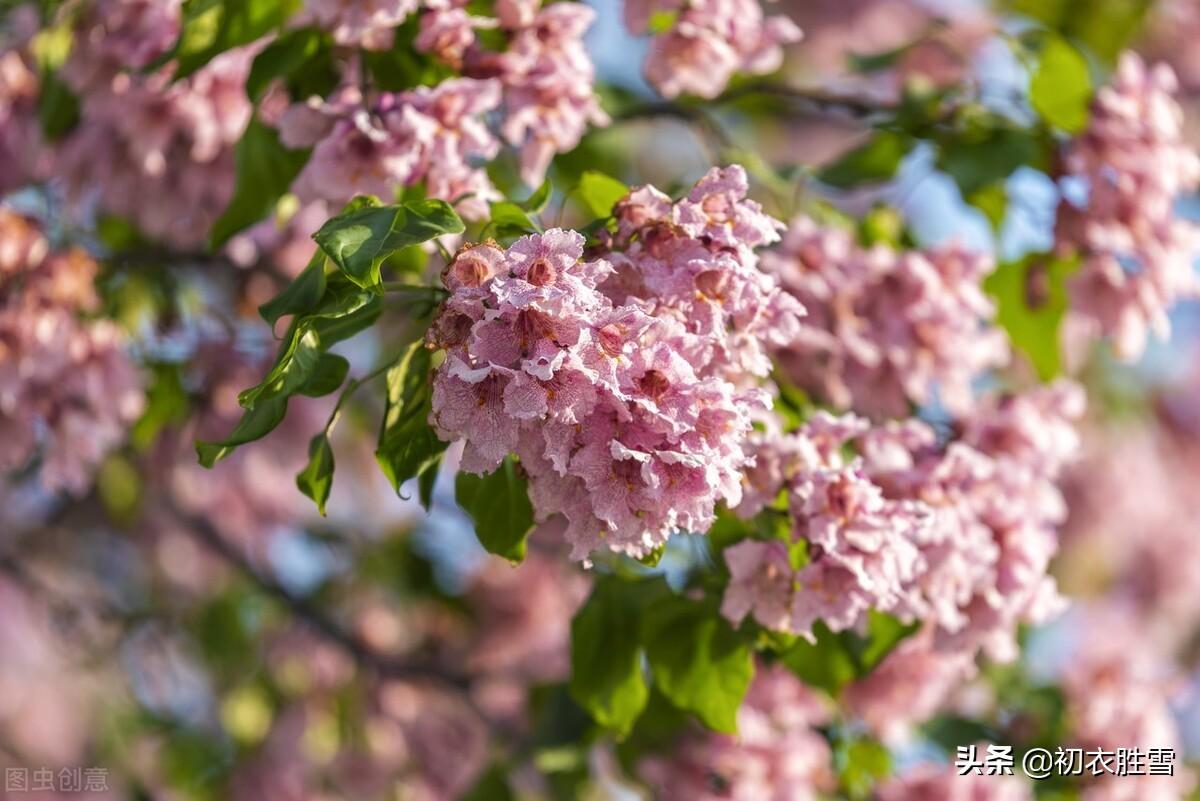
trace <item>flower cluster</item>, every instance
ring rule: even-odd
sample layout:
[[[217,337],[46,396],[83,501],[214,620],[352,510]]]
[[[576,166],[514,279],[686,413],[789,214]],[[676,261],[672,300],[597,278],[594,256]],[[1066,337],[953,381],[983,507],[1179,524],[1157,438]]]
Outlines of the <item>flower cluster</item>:
[[[393,29],[404,22],[422,4],[419,0],[306,0],[299,19],[304,23],[311,24],[329,32],[338,44],[359,47],[369,50],[385,50],[393,45]]]
[[[23,466],[38,452],[40,481],[48,489],[81,493],[88,489],[90,474],[105,454],[123,439],[125,429],[142,410],[141,381],[124,350],[124,336],[116,325],[106,320],[84,321],[79,315],[96,310],[99,302],[92,285],[98,267],[82,250],[52,252],[33,221],[0,208],[0,470],[7,472]]]
[[[289,108],[279,121],[281,141],[289,147],[314,147],[311,157],[292,187],[303,200],[324,200],[339,206],[359,193],[394,198],[398,189],[423,182],[429,195],[452,202],[467,198],[457,206],[463,215],[476,219],[487,215],[487,202],[499,197],[477,160],[495,157],[500,145],[481,119],[483,115],[495,109],[500,101],[500,86],[496,81],[459,78],[397,94],[383,93],[367,106],[357,88],[347,87],[328,100],[315,99]]]
[[[539,9],[540,0],[512,0],[496,4],[500,25],[510,38],[508,50],[496,57],[470,52],[466,54],[466,72],[478,69],[487,74],[498,68],[497,76],[504,85],[505,118],[501,131],[508,143],[521,149],[520,173],[523,181],[531,187],[541,184],[554,153],[570,151],[579,143],[589,125],[607,125],[609,120],[601,109],[593,92],[594,68],[583,44],[583,36],[592,23],[596,12],[581,3],[555,3]]]
[[[38,99],[40,83],[33,60],[28,52],[28,40],[35,34],[38,25],[37,14],[31,7],[19,7],[3,20],[7,31],[0,32],[0,48],[0,193],[5,193],[21,186],[37,177],[43,169],[44,150],[38,116]]]
[[[521,239],[505,251],[489,243],[461,249],[443,276],[451,295],[427,339],[448,353],[434,380],[431,422],[443,440],[465,440],[461,469],[488,473],[515,451],[529,477],[531,498],[539,522],[560,515],[577,560],[601,545],[637,556],[651,551],[676,530],[705,531],[712,522],[715,502],[739,503],[744,453],[740,444],[750,430],[752,410],[765,407],[765,395],[746,380],[765,369],[762,352],[749,352],[730,332],[743,317],[751,331],[764,324],[780,295],[756,269],[753,247],[775,232],[773,224],[757,205],[744,199],[745,176],[739,167],[713,171],[676,205],[650,187],[635,191],[618,207],[621,223],[632,237],[635,218],[645,226],[636,242],[604,259],[581,263],[584,240],[578,233],[556,229]],[[638,198],[661,200],[664,219],[632,210]]]
[[[828,743],[815,727],[829,721],[829,711],[818,697],[783,667],[760,667],[737,714],[738,736],[711,734],[685,738],[668,757],[650,757],[638,763],[638,774],[663,801],[716,801],[721,798],[742,801],[814,801],[835,787],[832,755]]]
[[[938,766],[930,764],[921,764],[896,777],[885,780],[876,788],[874,797],[879,801],[1033,801],[1034,794],[1028,782],[1016,776],[968,774],[961,776],[953,766]]]
[[[948,697],[964,683],[977,674],[974,653],[937,648],[935,630],[928,626],[903,641],[868,675],[848,685],[840,696],[847,712],[854,717],[863,721],[871,731],[885,743],[904,744],[912,737],[913,727],[928,720],[946,704]]]
[[[682,4],[679,0],[628,0],[625,5],[625,24],[635,34],[647,33],[659,15],[670,15],[670,29],[654,35],[644,69],[647,79],[664,97],[672,98],[686,92],[707,98],[717,97],[735,73],[767,74],[778,69],[783,61],[782,45],[800,41],[802,31],[787,17],[781,15],[766,17],[758,0],[704,0]]]
[[[1006,363],[1010,354],[1004,332],[988,324],[995,310],[980,286],[994,266],[990,256],[953,244],[922,251],[896,251],[882,244],[862,249],[849,231],[820,226],[804,216],[792,221],[780,249],[764,254],[763,268],[778,275],[785,289],[797,297],[809,311],[801,335],[778,354],[785,373],[805,389],[840,408],[851,408],[868,416],[907,417],[911,405],[931,402],[935,389],[942,404],[959,414],[972,404],[971,382],[982,372]]]
[[[167,0],[97,0],[83,7],[75,21],[74,44],[61,76],[81,100],[79,125],[54,149],[53,174],[63,177],[77,202],[97,203],[105,213],[130,218],[144,234],[182,248],[200,245],[232,196],[234,181],[233,149],[253,111],[243,89],[255,50],[249,46],[225,52],[191,76],[173,82],[171,64],[146,74],[143,70],[173,45],[180,27],[180,3]]]
[[[725,550],[732,579],[723,602],[722,613],[737,624],[749,613],[764,626],[810,636],[813,623],[821,619],[834,631],[860,626],[871,608],[934,624],[939,647],[972,652],[983,647],[996,659],[1013,658],[1016,625],[1041,620],[1058,609],[1057,595],[1046,568],[1057,547],[1056,528],[1066,511],[1054,483],[1064,462],[1073,455],[1078,440],[1070,421],[1082,414],[1082,393],[1073,385],[1059,384],[1023,395],[989,399],[960,423],[961,435],[949,444],[940,443],[932,428],[916,420],[872,428],[856,417],[836,418],[820,412],[794,436],[757,446],[777,453],[757,459],[770,469],[748,473],[758,498],[770,498],[786,487],[794,524],[791,543],[805,543],[807,562],[797,570],[787,542],[746,540]],[[841,452],[850,443],[862,454],[848,463]]]
[[[1173,667],[1145,644],[1140,620],[1118,603],[1106,602],[1079,609],[1080,636],[1062,679],[1073,743],[1087,751],[1162,748],[1182,752],[1182,735],[1171,711],[1173,696],[1180,688]],[[1091,781],[1081,794],[1082,801],[1131,801],[1135,799],[1184,799],[1196,788],[1196,778],[1190,770],[1176,770],[1172,776],[1146,775],[1117,776],[1103,775]],[[1099,630],[1109,635],[1102,638],[1090,635]]]
[[[1185,143],[1183,112],[1174,97],[1178,81],[1165,63],[1148,68],[1136,54],[1126,53],[1121,59],[1111,85],[1096,93],[1088,128],[1070,144],[1064,158],[1066,189],[1083,187],[1087,196],[1074,202],[1069,196],[1060,203],[1056,234],[1060,252],[1079,255],[1083,263],[1071,281],[1071,306],[1081,319],[1110,339],[1118,356],[1128,359],[1139,357],[1151,332],[1164,339],[1169,333],[1168,309],[1178,300],[1200,295],[1200,281],[1192,264],[1200,248],[1200,234],[1195,224],[1175,217],[1176,200],[1200,187],[1200,157]]]

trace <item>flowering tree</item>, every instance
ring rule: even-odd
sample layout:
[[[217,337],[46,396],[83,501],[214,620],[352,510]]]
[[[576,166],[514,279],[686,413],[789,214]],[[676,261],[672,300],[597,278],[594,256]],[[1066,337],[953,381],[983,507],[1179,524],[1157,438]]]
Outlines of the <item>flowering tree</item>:
[[[758,0],[624,0],[615,31],[611,4],[522,0],[74,0],[11,7],[0,43],[0,747],[8,791],[166,799],[667,799],[953,801],[1193,799],[1185,693],[1196,669],[1200,367],[1186,333],[1200,231],[1187,217],[1200,170],[1184,119],[1197,68],[1178,41],[1200,25],[1188,2],[972,3],[939,11],[918,0],[759,5]]]

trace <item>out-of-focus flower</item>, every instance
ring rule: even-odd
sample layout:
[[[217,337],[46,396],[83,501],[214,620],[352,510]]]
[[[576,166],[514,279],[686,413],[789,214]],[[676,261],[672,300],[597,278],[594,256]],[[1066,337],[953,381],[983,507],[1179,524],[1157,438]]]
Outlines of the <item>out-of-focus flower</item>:
[[[661,14],[671,20],[667,31],[654,33],[645,67],[646,77],[663,96],[672,98],[686,92],[710,99],[721,92],[735,73],[765,74],[777,70],[783,62],[782,46],[801,40],[801,30],[784,15],[766,16],[758,0],[703,0],[699,2],[682,3],[677,0],[628,0],[625,5],[625,23],[634,34],[644,34]]]
[[[835,787],[831,752],[828,743],[815,728],[828,720],[829,711],[818,697],[783,667],[760,667],[737,715],[738,736],[707,734],[687,735],[669,756],[645,758],[637,767],[638,776],[664,801],[715,801],[728,798],[737,801],[814,801]]]
[[[896,251],[881,244],[866,250],[857,245],[849,231],[822,227],[802,216],[792,221],[780,248],[763,254],[763,265],[809,310],[799,335],[778,354],[787,374],[802,387],[839,407],[874,416],[907,417],[911,404],[926,404],[936,397],[954,413],[965,413],[972,401],[972,381],[985,371],[1006,364],[1010,354],[1004,332],[990,324],[995,308],[982,290],[982,281],[995,267],[990,257],[952,244],[923,251]]]
[[[46,488],[81,494],[90,486],[91,473],[106,453],[123,439],[127,427],[141,412],[143,401],[140,376],[126,354],[124,333],[113,323],[105,320],[84,321],[80,316],[95,310],[100,302],[92,288],[98,265],[80,249],[53,253],[33,221],[0,208],[0,468],[7,472],[23,466],[37,453],[39,479]]]
[[[1022,395],[987,399],[960,423],[961,436],[948,444],[940,443],[932,429],[917,420],[872,428],[860,419],[819,413],[777,450],[778,468],[755,478],[765,483],[773,473],[782,484],[755,488],[765,498],[787,488],[793,525],[791,543],[805,543],[808,561],[797,570],[790,562],[788,543],[745,541],[724,551],[732,578],[721,609],[734,624],[750,613],[766,627],[811,637],[812,623],[821,619],[834,631],[858,627],[872,608],[933,625],[938,649],[972,655],[981,648],[1000,661],[1015,658],[1015,631],[1021,622],[1042,622],[1062,607],[1047,567],[1057,548],[1056,526],[1064,520],[1065,507],[1054,483],[1079,444],[1072,423],[1082,414],[1083,394],[1074,385],[1058,384]],[[861,455],[850,463],[842,453],[846,444],[857,447]]]
[[[1110,338],[1118,357],[1131,360],[1141,355],[1150,332],[1163,339],[1170,334],[1168,311],[1176,301],[1200,295],[1200,283],[1193,262],[1200,249],[1200,228],[1175,216],[1176,201],[1200,187],[1200,159],[1183,138],[1183,113],[1176,100],[1177,79],[1165,63],[1148,68],[1135,53],[1123,54],[1111,85],[1100,89],[1093,102],[1089,127],[1070,144],[1064,157],[1064,176],[1086,188],[1086,198],[1076,203],[1067,197],[1060,203],[1056,234],[1060,251],[1079,255],[1083,264],[1071,280],[1072,311],[1093,329]]]
[[[1028,781],[1016,776],[967,774],[961,776],[953,766],[944,767],[924,764],[911,769],[902,775],[885,780],[876,788],[874,797],[881,801],[1033,801],[1034,795]]]
[[[243,87],[257,46],[239,47],[221,54],[201,69],[179,81],[172,81],[170,64],[148,74],[140,71],[174,44],[180,24],[180,3],[144,0],[101,0],[86,6],[75,20],[75,42],[61,75],[81,99],[80,122],[56,148],[55,174],[64,178],[75,203],[96,202],[104,213],[130,218],[145,234],[179,248],[195,247],[206,240],[211,226],[231,200],[234,184],[233,150],[253,112]]]

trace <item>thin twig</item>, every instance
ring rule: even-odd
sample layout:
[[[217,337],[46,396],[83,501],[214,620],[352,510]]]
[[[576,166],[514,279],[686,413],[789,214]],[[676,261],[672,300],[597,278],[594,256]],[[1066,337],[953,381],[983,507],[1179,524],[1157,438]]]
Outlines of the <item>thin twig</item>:
[[[195,539],[253,583],[259,590],[283,603],[295,617],[306,624],[317,633],[342,649],[358,664],[383,678],[407,680],[428,680],[465,690],[470,686],[470,678],[439,665],[398,659],[378,651],[355,634],[347,630],[315,604],[291,592],[276,579],[260,570],[234,545],[228,541],[204,518],[184,512],[171,504],[171,512],[184,524],[184,529]]]

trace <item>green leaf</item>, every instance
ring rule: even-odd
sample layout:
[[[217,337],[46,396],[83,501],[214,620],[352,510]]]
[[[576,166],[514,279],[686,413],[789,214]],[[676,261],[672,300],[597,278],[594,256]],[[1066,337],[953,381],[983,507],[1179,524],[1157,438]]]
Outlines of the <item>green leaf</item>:
[[[980,210],[991,225],[994,231],[1000,231],[1007,213],[1008,197],[1004,182],[996,182],[980,189],[964,198],[970,205]]]
[[[439,439],[428,422],[431,405],[431,352],[419,341],[413,343],[387,372],[387,404],[375,456],[396,493],[412,477],[422,478],[421,497],[427,509],[431,498],[432,483],[426,488],[423,482],[435,479],[439,461],[448,444]]]
[[[538,189],[534,191],[528,199],[518,204],[522,209],[530,214],[538,214],[542,212],[548,204],[552,193],[552,185],[549,179],[546,179]]]
[[[419,15],[411,14],[403,24],[395,29],[392,48],[385,50],[361,50],[360,55],[374,87],[387,92],[400,92],[420,86],[435,86],[445,79],[453,76],[455,72],[450,67],[427,54],[419,52],[413,45],[419,28]],[[476,34],[485,34],[484,30]]]
[[[612,216],[614,206],[629,192],[629,187],[620,181],[605,174],[594,170],[587,170],[581,174],[578,190],[579,195],[587,209],[596,217],[605,218]]]
[[[1077,49],[1060,37],[1052,36],[1044,45],[1030,83],[1030,100],[1035,110],[1051,125],[1069,133],[1077,133],[1086,127],[1089,116],[1089,105],[1092,95],[1092,83],[1087,61]]]
[[[646,33],[655,36],[667,33],[673,28],[679,16],[679,10],[662,10],[652,12],[647,23]]]
[[[673,597],[646,609],[643,637],[655,684],[675,706],[693,713],[710,728],[725,733],[736,733],[737,712],[754,673],[752,651],[746,639],[735,632],[712,604],[694,602],[681,597]]]
[[[281,196],[286,192],[309,158],[310,150],[288,150],[280,143],[277,131],[253,117],[235,148],[236,183],[233,197],[222,215],[214,224],[210,238],[210,247],[217,249],[236,233],[270,214]]]
[[[968,198],[992,185],[1002,182],[1021,166],[1041,167],[1045,160],[1044,144],[1028,131],[1001,126],[985,126],[945,137],[940,143],[937,166],[956,181],[964,198]]]
[[[781,655],[781,661],[805,683],[812,687],[824,690],[835,697],[844,686],[855,679],[858,671],[853,658],[839,637],[828,629],[823,622],[818,621],[813,628],[815,642],[811,643],[803,639],[797,640],[793,646]]]
[[[1005,0],[1004,5],[1012,10],[1038,20],[1067,39],[1080,43],[1091,52],[1108,61],[1114,61],[1139,33],[1145,13],[1155,4],[1149,0]]]
[[[326,287],[325,267],[326,255],[318,249],[305,269],[276,297],[259,307],[259,313],[273,328],[281,317],[303,314],[314,310],[323,298]]]
[[[438,236],[464,232],[463,222],[448,204],[439,200],[422,200],[398,205],[363,208],[345,213],[328,221],[314,236],[317,243],[351,281],[364,288],[377,288],[381,282],[380,265],[386,257],[404,248],[428,241]]]
[[[867,675],[901,642],[915,632],[918,625],[914,623],[906,624],[888,614],[873,610],[868,613],[867,636],[866,641],[856,648],[859,673],[859,677]],[[861,642],[861,638],[854,638]]]
[[[526,480],[511,457],[491,473],[481,477],[461,471],[456,479],[456,501],[474,519],[476,535],[485,550],[514,562],[522,561],[525,555],[527,538],[534,522]]]
[[[571,654],[572,668],[569,689],[572,697],[601,725],[614,731],[618,737],[626,736],[646,705],[649,693],[642,668],[639,634],[642,613],[637,594],[630,592],[630,584],[612,576],[602,576],[596,582],[590,597],[574,617],[571,627]]]
[[[473,787],[461,797],[461,801],[514,801],[515,797],[507,782],[506,772],[499,764],[492,764],[482,775]]]
[[[491,221],[499,237],[516,237],[540,231],[540,227],[531,219],[523,208],[517,204],[509,201],[499,201],[490,203],[491,215]]]
[[[1062,258],[1049,254],[1033,254],[1020,261],[1001,265],[984,281],[984,290],[997,301],[996,323],[1006,331],[1013,346],[1029,359],[1041,380],[1048,381],[1061,373],[1062,365],[1059,331],[1068,303],[1066,280],[1079,264],[1077,258]]]
[[[333,393],[341,386],[349,371],[349,361],[340,355],[328,353],[321,353],[310,377],[299,389],[297,393],[310,397],[322,397]]]
[[[323,346],[319,336],[309,325],[294,326],[294,332],[287,347],[271,370],[261,383],[240,393],[238,397],[239,402],[244,408],[251,409],[259,402],[292,395],[300,390],[314,374],[323,352]]]
[[[322,432],[311,439],[309,447],[309,461],[296,478],[297,488],[316,503],[319,512],[323,517],[326,513],[326,504],[331,491],[335,466],[332,448],[326,432]]]
[[[866,801],[878,781],[888,776],[892,770],[891,754],[886,747],[874,740],[863,738],[840,740],[835,747],[834,760],[838,773],[840,787],[852,801]]]
[[[188,395],[183,386],[179,366],[172,364],[160,364],[153,367],[154,377],[146,396],[145,410],[131,429],[130,440],[136,450],[143,451],[150,447],[165,427],[180,423],[187,419],[190,408]]]
[[[80,112],[79,102],[74,94],[55,72],[48,70],[43,70],[40,79],[40,90],[37,102],[38,117],[42,132],[47,141],[53,142],[62,138],[78,123]]]
[[[335,87],[338,79],[332,59],[330,36],[316,28],[299,28],[282,33],[256,56],[246,81],[246,93],[252,101],[257,101],[273,81],[280,79],[284,80],[293,99],[303,100],[315,95],[323,96]]]
[[[880,130],[865,144],[845,154],[835,162],[820,171],[817,176],[823,183],[839,188],[847,188],[862,184],[883,182],[893,178],[904,158],[912,149],[915,143],[910,136],[892,131]]]
[[[190,0],[184,5],[183,22],[179,38],[173,48],[145,68],[150,72],[172,61],[176,62],[173,80],[183,79],[201,69],[217,56],[233,48],[251,43],[280,28],[300,5],[300,0]]]
[[[212,468],[216,462],[224,458],[240,445],[262,438],[275,429],[285,417],[287,406],[287,397],[278,397],[258,404],[252,409],[245,412],[229,436],[224,440],[217,442],[196,441],[196,447],[199,460],[205,468]]]

